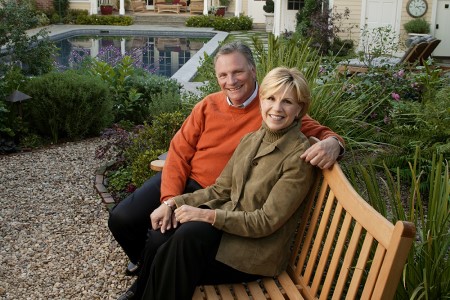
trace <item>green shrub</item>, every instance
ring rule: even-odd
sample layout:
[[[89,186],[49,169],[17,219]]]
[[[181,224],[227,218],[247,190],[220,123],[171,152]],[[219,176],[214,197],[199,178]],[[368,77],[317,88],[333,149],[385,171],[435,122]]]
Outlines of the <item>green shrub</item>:
[[[416,18],[418,19],[413,19],[405,23],[404,26],[405,30],[409,33],[428,34],[430,31],[430,23],[429,23],[423,18]]]
[[[64,21],[63,19],[64,24],[76,24],[78,17],[87,17],[89,14],[88,10],[78,9],[70,9],[67,11],[67,15],[64,17]]]
[[[172,138],[181,126],[186,116],[180,112],[175,112],[171,113],[163,113],[155,118],[152,125],[145,124],[136,137],[132,139],[132,144],[125,152],[126,159],[130,162],[132,171],[132,183],[136,186],[140,186],[153,174],[149,167],[151,161],[157,159],[157,157],[168,150],[170,142]]]
[[[253,25],[253,19],[247,16],[243,16],[227,18],[217,16],[209,15],[207,16],[203,15],[201,16],[194,16],[187,19],[186,24],[187,27],[212,27],[216,30],[225,31],[229,32],[232,31],[251,30]]]
[[[133,18],[129,16],[125,16],[105,15],[106,16],[100,15],[89,15],[87,16],[83,15],[79,15],[76,20],[75,24],[82,25],[111,25],[124,26],[128,26],[133,24]]]
[[[68,71],[63,73],[52,72],[40,77],[33,78],[27,85],[25,90],[33,99],[27,102],[26,111],[29,115],[26,117],[39,134],[51,137],[55,143],[62,137],[68,137],[72,139],[79,139],[90,135],[97,134],[111,122],[112,118],[111,108],[112,106],[108,86],[98,78],[91,76],[78,74],[72,71]]]
[[[130,86],[140,95],[138,102],[136,102],[136,106],[125,115],[118,111],[117,119],[127,119],[132,121],[136,124],[141,124],[146,121],[151,122],[153,117],[163,112],[172,112],[180,109],[181,105],[180,94],[180,84],[175,80],[158,75],[146,73],[147,74],[135,75],[131,76],[129,79]]]

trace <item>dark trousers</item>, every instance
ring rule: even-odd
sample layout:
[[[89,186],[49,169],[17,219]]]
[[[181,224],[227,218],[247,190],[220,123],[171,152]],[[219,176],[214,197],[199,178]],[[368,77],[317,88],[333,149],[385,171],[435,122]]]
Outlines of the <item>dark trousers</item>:
[[[208,284],[237,283],[259,279],[261,275],[247,274],[215,260],[215,258],[223,232],[204,222],[188,222],[164,234],[159,231],[150,230],[144,254],[143,265],[137,283],[136,299],[155,300],[191,300],[197,285]]]
[[[158,173],[149,179],[140,187],[114,207],[109,216],[108,225],[110,230],[115,238],[131,261],[136,264],[140,259],[144,248],[148,230],[151,228],[150,215],[160,204],[161,173]],[[189,179],[186,184],[184,193],[189,193],[202,188],[196,181]]]

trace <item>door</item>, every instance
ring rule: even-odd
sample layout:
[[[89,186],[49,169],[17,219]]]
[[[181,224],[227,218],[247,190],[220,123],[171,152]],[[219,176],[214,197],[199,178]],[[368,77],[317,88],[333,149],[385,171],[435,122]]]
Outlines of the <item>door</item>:
[[[450,57],[450,29],[449,31],[450,25],[450,0],[438,0],[437,3],[436,19],[435,28],[435,32],[434,36],[441,41],[437,48],[436,48],[432,54],[434,56],[446,57]]]
[[[369,33],[373,31],[374,28],[382,27],[386,27],[390,26],[397,37],[397,40],[400,32],[400,16],[401,6],[402,0],[365,0],[363,2],[360,28],[366,28]],[[364,45],[371,45],[371,38],[366,36],[362,36],[359,45],[361,51]],[[365,37],[368,40],[364,40]]]
[[[252,18],[253,18],[253,23],[265,23],[265,13],[263,9],[263,7],[265,4],[265,0],[248,0],[247,5],[248,3],[247,10],[247,15]]]

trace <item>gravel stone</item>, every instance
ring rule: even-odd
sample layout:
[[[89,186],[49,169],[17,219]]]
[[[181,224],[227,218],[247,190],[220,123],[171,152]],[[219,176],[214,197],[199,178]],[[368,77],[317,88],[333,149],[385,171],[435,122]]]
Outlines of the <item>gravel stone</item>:
[[[95,158],[95,149],[103,142],[99,137],[78,142],[66,143],[35,151],[2,156],[0,158],[0,299],[117,299],[131,284],[134,278],[124,275],[127,258],[107,228],[108,212],[94,188],[95,170],[107,162]]]

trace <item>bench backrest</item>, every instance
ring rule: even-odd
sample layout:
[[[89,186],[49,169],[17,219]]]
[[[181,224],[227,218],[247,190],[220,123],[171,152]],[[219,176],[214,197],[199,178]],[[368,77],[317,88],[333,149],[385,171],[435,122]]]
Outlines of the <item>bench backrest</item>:
[[[295,283],[302,287],[302,295],[307,299],[392,299],[395,293],[410,248],[415,236],[415,228],[412,223],[398,221],[395,226],[368,204],[354,189],[345,176],[337,162],[331,169],[323,170],[317,180],[305,209],[294,246],[287,272]]]

